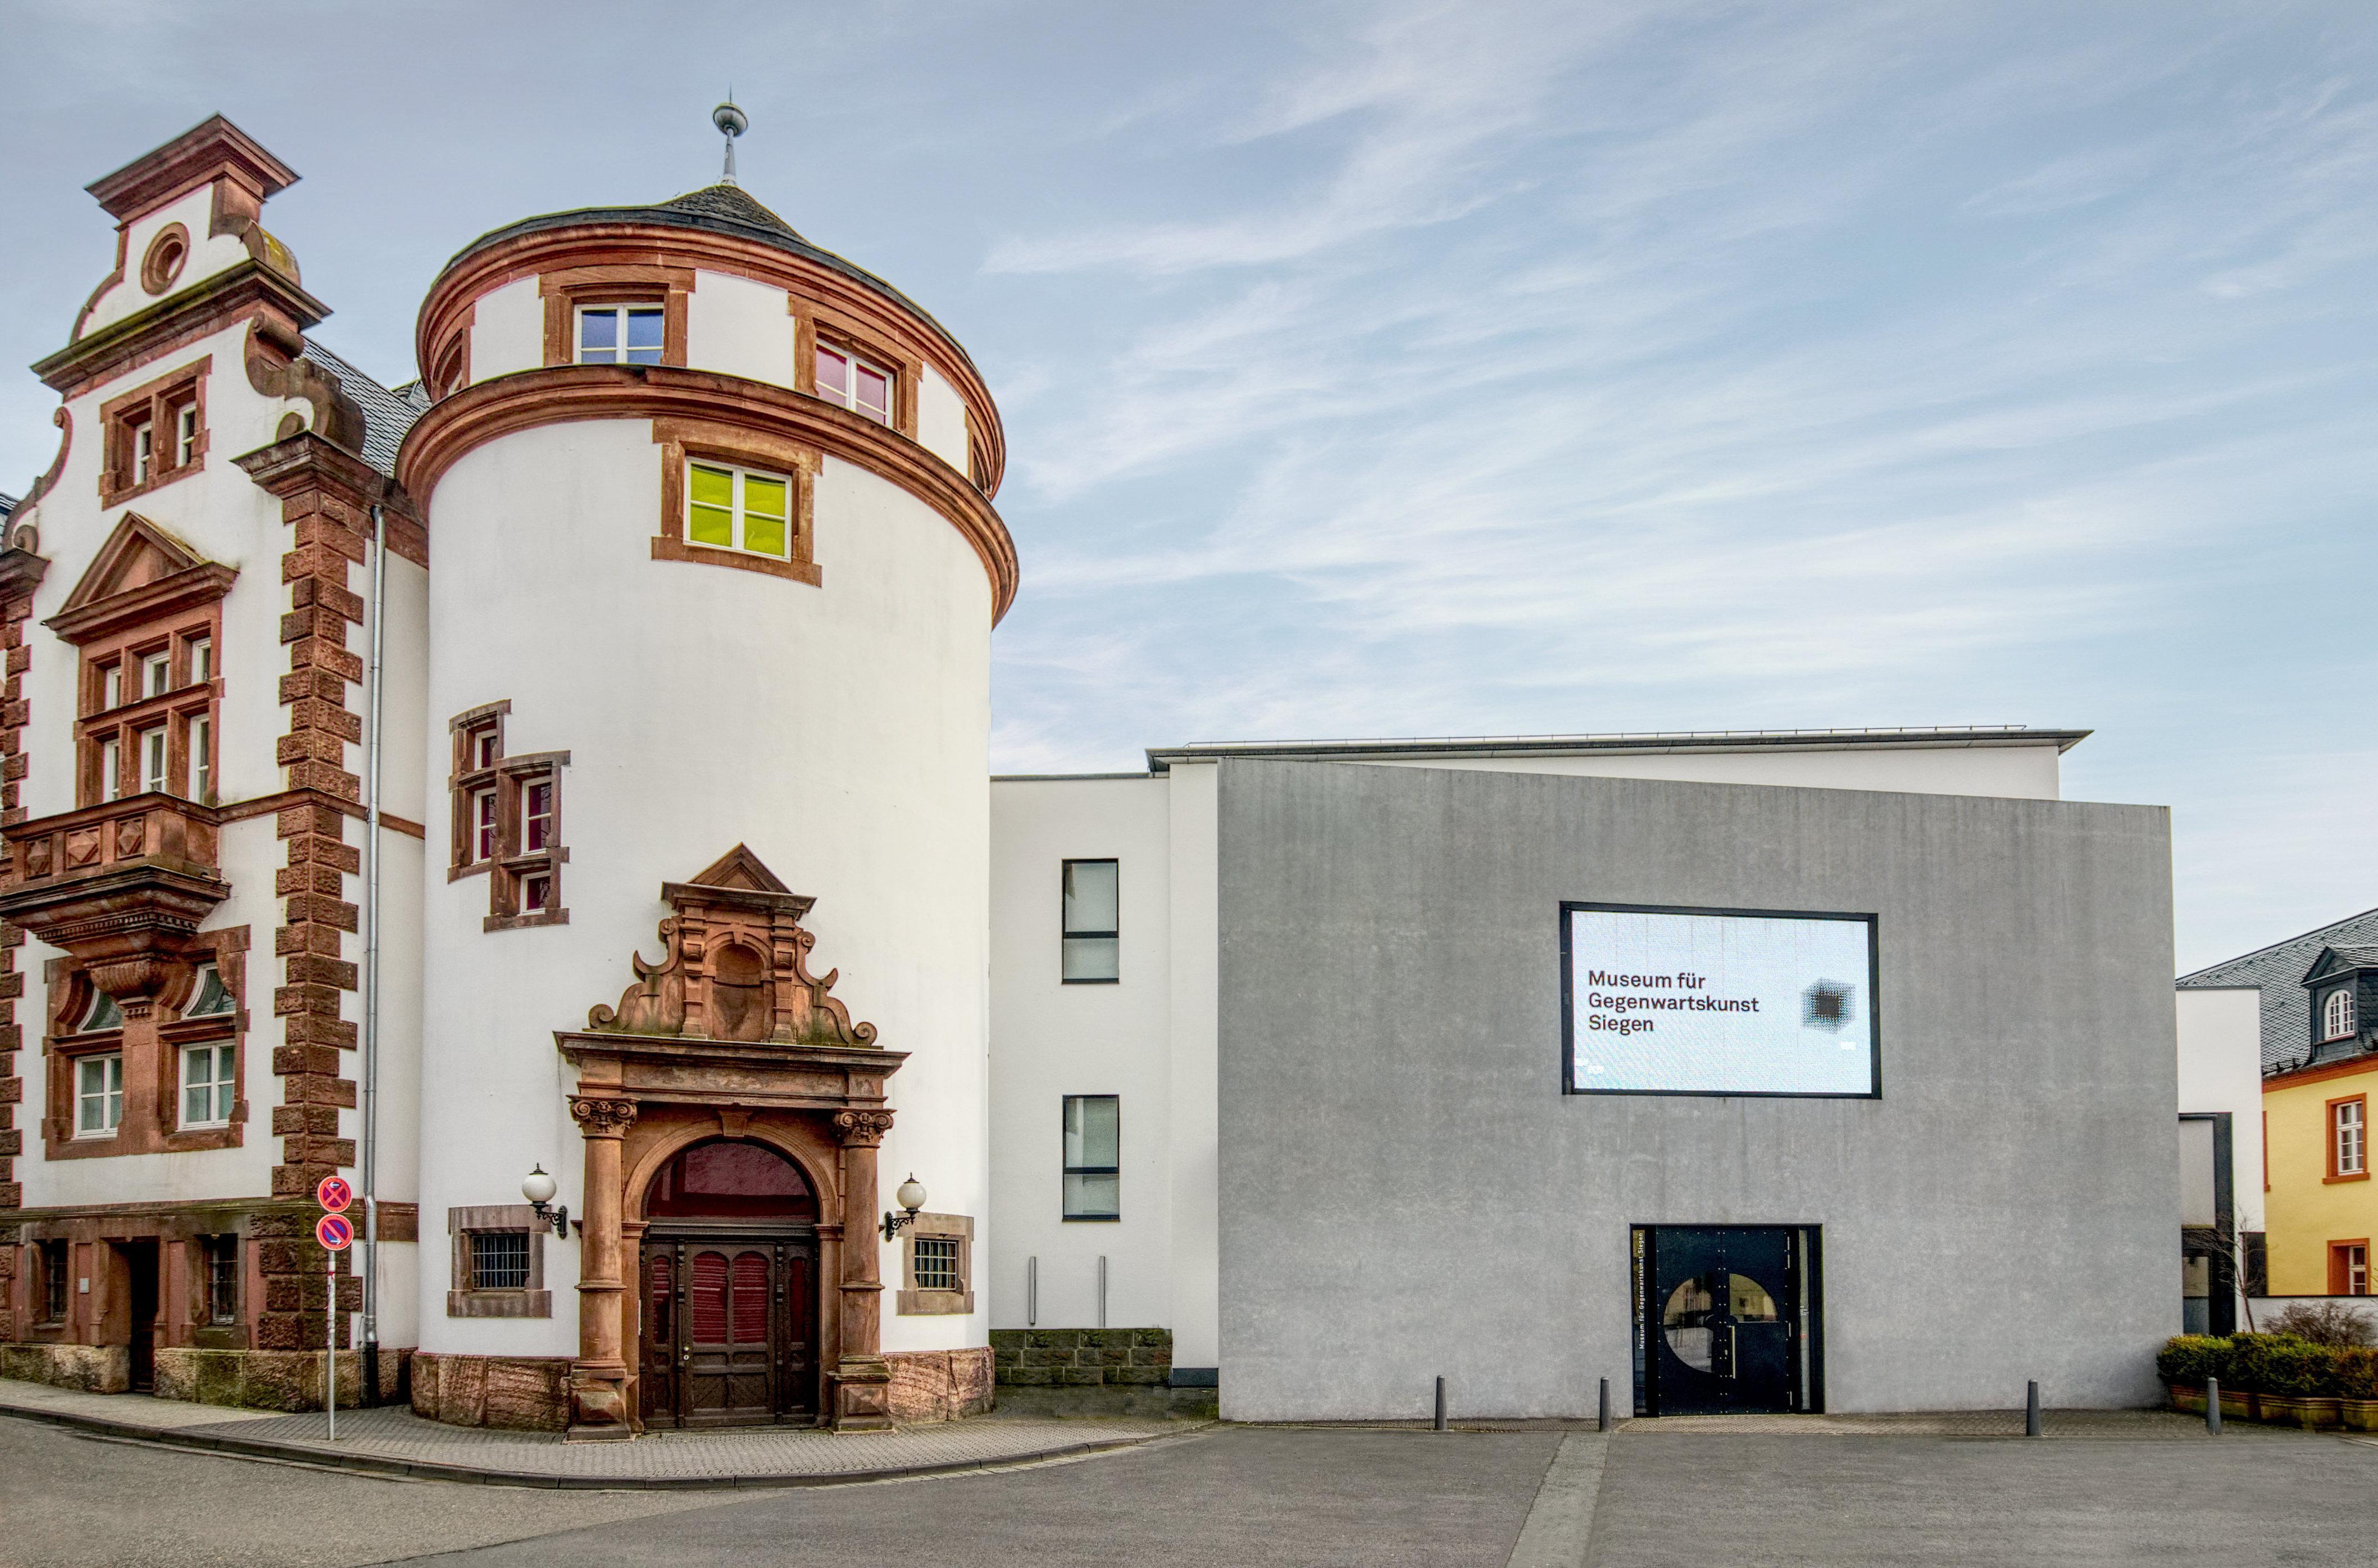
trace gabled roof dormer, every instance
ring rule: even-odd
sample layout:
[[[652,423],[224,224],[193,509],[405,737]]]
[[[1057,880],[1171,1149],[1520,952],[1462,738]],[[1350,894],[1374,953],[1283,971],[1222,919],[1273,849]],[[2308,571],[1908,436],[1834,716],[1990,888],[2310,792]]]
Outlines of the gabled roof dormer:
[[[218,600],[229,592],[238,569],[205,559],[150,520],[127,511],[97,554],[58,613],[42,622],[64,640],[79,646],[128,626]]]
[[[2378,987],[2378,945],[2324,946],[2300,982],[2308,992],[2310,1036],[2315,1057],[2333,1057],[2360,1050],[2373,1008],[2372,991]]]

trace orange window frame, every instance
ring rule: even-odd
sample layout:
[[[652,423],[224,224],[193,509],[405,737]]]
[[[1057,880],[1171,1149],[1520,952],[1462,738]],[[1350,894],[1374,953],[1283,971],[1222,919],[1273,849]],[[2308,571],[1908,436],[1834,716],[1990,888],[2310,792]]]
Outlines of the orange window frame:
[[[2370,1130],[2366,1093],[2326,1100],[2324,1112],[2324,1184],[2370,1179]],[[2359,1121],[2360,1131],[2360,1169],[2353,1172],[2341,1171],[2338,1155],[2338,1107],[2348,1104],[2358,1106],[2360,1111]]]
[[[2369,1238],[2348,1239],[2332,1240],[2328,1243],[2329,1276],[2329,1294],[2336,1296],[2370,1295],[2369,1259]],[[2358,1292],[2350,1289],[2352,1261],[2350,1253],[2360,1251],[2362,1275],[2362,1288]]]

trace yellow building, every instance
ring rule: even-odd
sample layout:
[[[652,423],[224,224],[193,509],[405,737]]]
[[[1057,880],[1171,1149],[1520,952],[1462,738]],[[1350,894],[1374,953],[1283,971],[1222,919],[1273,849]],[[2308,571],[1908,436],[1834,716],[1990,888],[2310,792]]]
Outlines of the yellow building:
[[[2370,1108],[2378,1093],[2378,1053],[2371,1052],[2363,1023],[2372,1015],[2361,993],[2378,973],[2378,948],[2324,948],[2303,978],[2297,1006],[2309,1004],[2310,1052],[2299,1064],[2279,1063],[2264,1080],[2268,1291],[2272,1296],[2371,1295],[2371,1249],[2378,1232],[2378,1191],[2371,1182]]]

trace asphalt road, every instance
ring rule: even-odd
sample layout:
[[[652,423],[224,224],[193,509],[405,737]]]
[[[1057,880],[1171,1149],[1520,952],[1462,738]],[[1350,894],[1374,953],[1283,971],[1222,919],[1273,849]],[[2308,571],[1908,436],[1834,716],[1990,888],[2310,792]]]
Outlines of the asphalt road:
[[[50,1568],[351,1567],[379,1563],[628,1565],[819,1564],[909,1568],[920,1562],[1006,1568],[1401,1565],[1504,1568],[1560,1439],[1558,1434],[1223,1429],[1087,1459],[954,1478],[736,1495],[569,1492],[386,1480],[94,1440],[33,1423],[0,1418],[0,1565]],[[1636,1428],[1610,1440],[1591,1538],[1592,1568],[1724,1562],[1776,1567],[1901,1564],[1940,1568],[2011,1564],[2378,1564],[2378,1448],[2336,1438],[2271,1434],[2241,1441],[2009,1440],[1656,1432]]]

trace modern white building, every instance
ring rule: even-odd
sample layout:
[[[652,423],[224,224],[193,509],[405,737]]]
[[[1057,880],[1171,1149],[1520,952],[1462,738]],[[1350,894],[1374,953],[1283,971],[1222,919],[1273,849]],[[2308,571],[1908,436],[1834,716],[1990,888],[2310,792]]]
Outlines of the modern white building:
[[[1413,1415],[1441,1374],[1466,1412],[1576,1414],[1609,1377],[1645,1411],[2003,1405],[2038,1376],[2067,1404],[2142,1400],[2170,1311],[2172,1036],[2168,826],[2159,809],[2061,802],[2058,759],[2084,732],[2009,728],[1183,746],[1123,776],[988,778],[990,639],[1018,588],[1015,549],[993,504],[1005,458],[998,409],[960,344],[896,288],[807,240],[730,181],[662,203],[536,216],[468,243],[430,283],[415,330],[420,379],[384,388],[306,336],[326,314],[260,215],[294,173],[219,117],[90,187],[118,225],[116,266],[41,374],[61,394],[59,459],[8,518],[0,565],[0,916],[9,921],[0,1104],[0,1373],[289,1407],[319,1400],[319,1345],[437,1419],[619,1435],[685,1424],[801,1421],[859,1428],[981,1410],[1002,1384],[1218,1387],[1223,1413],[1253,1418]],[[363,1191],[371,1248],[326,1255],[312,1235],[328,1176]],[[2115,1303],[2075,1315],[2069,1285],[2086,1275]]]

